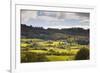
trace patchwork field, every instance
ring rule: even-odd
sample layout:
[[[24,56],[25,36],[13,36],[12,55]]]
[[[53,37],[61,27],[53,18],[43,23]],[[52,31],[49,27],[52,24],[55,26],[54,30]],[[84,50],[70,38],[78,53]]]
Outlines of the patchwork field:
[[[75,58],[77,54],[80,50],[80,49],[84,48],[89,49],[89,45],[81,45],[74,42],[67,42],[67,40],[49,40],[35,39],[21,39],[21,61],[22,63],[31,62],[40,62],[55,61],[68,61],[75,60]]]

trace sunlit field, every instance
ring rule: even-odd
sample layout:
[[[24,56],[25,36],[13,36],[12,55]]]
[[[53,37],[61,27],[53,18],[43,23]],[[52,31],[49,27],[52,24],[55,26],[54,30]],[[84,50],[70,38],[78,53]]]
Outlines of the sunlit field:
[[[79,51],[79,50],[83,48],[88,49],[89,49],[89,45],[81,45],[74,42],[69,42],[73,40],[71,38],[70,41],[64,40],[65,41],[61,40],[55,40],[57,41],[53,40],[49,40],[35,39],[21,39],[21,61],[22,63],[25,62],[23,63],[28,62],[40,62],[55,61],[68,61],[75,60],[76,55]]]

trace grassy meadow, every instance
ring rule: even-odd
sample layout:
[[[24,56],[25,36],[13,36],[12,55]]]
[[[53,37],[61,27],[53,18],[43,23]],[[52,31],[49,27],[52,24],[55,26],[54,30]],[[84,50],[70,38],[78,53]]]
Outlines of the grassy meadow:
[[[72,39],[74,38],[69,38],[69,41],[68,39],[64,40],[46,40],[34,38],[30,39],[22,38],[21,41],[21,63],[36,62],[41,62],[56,61],[68,61],[75,60],[75,58],[77,54],[80,50],[80,49],[84,48],[89,49],[89,45],[82,45],[75,42],[76,41]]]

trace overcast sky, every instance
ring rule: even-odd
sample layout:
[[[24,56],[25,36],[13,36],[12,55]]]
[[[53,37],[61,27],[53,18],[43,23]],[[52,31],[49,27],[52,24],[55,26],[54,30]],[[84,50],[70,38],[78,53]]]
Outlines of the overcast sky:
[[[21,24],[25,24],[30,26],[31,25],[35,27],[44,27],[45,29],[50,28],[60,28],[58,29],[65,28],[80,27],[85,28],[89,28],[89,13],[85,13],[81,12],[83,13],[71,12],[63,12],[49,11],[43,11],[37,10],[39,11],[29,10],[21,10]]]

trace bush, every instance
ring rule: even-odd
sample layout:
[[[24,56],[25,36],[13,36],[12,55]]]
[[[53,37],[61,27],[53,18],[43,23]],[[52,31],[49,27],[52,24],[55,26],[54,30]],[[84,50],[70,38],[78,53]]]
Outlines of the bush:
[[[89,49],[85,48],[83,48],[79,50],[75,57],[75,60],[85,60],[89,59]]]
[[[89,43],[89,41],[87,40],[77,40],[76,42],[81,45],[88,45]]]
[[[54,54],[56,52],[52,49],[51,49],[47,52],[51,52],[49,53]]]
[[[22,63],[29,62],[41,62],[48,61],[48,60],[45,55],[39,55],[35,53],[27,52],[23,52],[25,53],[21,53],[21,61]]]

